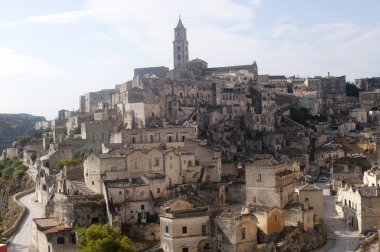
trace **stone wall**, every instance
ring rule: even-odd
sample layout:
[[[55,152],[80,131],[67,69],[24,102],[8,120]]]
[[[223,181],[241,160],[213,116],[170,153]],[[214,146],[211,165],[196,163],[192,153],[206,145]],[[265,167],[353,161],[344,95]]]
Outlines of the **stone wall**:
[[[154,223],[150,223],[146,225],[131,225],[129,229],[128,236],[133,237],[137,237],[144,240],[149,241],[159,241],[160,239],[161,232],[160,231],[160,224]]]
[[[22,208],[21,214],[19,216],[16,221],[10,229],[4,231],[2,235],[4,237],[9,237],[13,235],[17,230],[22,221],[26,215],[27,214],[27,210],[19,201],[20,198],[35,191],[35,188],[33,188],[26,191],[18,193],[12,197],[12,200]]]

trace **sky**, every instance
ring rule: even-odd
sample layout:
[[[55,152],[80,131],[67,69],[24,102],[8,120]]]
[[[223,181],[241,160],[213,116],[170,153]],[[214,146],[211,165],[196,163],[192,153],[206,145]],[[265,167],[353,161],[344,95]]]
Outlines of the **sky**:
[[[346,75],[348,81],[363,77],[380,76],[380,20],[378,16],[380,1],[372,0],[320,0],[316,1],[294,0],[159,0],[141,0],[137,1],[115,0],[0,0],[0,113],[27,113],[52,119],[56,117],[59,109],[76,110],[79,106],[79,96],[85,93],[111,88],[133,78],[133,68],[157,66],[173,67],[172,51],[173,31],[180,15],[187,32],[190,59],[200,58],[208,62],[209,67],[258,63],[259,74],[313,76],[325,76],[328,72],[335,76]]]

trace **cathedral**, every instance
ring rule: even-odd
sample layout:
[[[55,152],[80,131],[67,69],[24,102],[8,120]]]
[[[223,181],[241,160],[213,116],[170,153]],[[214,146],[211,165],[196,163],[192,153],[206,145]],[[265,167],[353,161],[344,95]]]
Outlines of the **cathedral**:
[[[181,18],[180,18],[177,25],[174,29],[173,54],[173,69],[169,72],[167,77],[171,79],[191,79],[195,77],[209,76],[215,74],[229,73],[237,71],[247,71],[253,75],[252,81],[258,81],[258,74],[257,65],[255,61],[252,65],[248,65],[228,66],[222,67],[208,68],[208,63],[202,59],[196,58],[190,61],[189,60],[189,43],[187,39],[187,31],[182,22]]]

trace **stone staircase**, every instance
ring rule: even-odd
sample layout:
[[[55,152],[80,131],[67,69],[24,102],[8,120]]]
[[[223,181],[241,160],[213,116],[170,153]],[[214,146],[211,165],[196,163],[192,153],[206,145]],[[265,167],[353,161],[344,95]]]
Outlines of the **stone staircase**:
[[[78,189],[79,192],[83,195],[95,195],[98,194],[94,192],[86,186],[85,182],[81,180],[79,181],[73,181],[72,179],[71,183],[74,188],[75,186],[77,190]]]

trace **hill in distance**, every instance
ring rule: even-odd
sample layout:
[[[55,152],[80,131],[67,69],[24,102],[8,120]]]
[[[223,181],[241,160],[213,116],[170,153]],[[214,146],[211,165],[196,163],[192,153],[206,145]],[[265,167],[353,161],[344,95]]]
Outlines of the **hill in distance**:
[[[35,116],[27,114],[0,114],[0,156],[3,149],[11,146],[12,142],[18,137],[24,134],[28,134],[34,130],[34,126],[36,122],[46,120],[45,117],[39,116]]]

